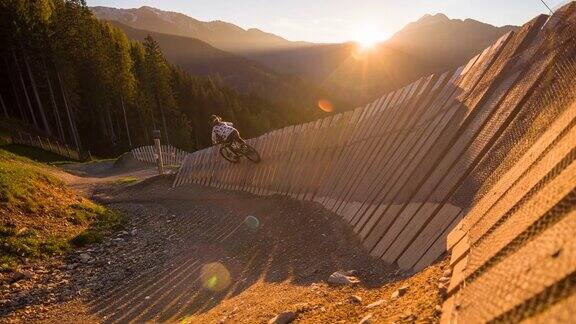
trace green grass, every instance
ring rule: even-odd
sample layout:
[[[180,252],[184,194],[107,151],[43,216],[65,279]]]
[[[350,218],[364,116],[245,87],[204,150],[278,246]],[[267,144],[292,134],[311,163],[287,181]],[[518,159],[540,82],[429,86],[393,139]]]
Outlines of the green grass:
[[[38,162],[51,163],[71,163],[70,159],[48,151],[38,148],[16,144],[9,144],[7,145],[1,145],[0,148],[7,151],[15,154],[19,156],[26,157],[30,159]]]
[[[108,232],[122,226],[122,216],[119,214],[80,196],[51,174],[48,166],[0,149],[0,271],[10,270],[26,259],[40,259],[67,252],[72,248],[100,242]]]

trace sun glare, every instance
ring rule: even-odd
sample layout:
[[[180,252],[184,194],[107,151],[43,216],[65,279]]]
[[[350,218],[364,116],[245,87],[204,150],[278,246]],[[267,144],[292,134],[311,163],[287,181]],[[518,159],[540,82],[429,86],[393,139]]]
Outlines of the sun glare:
[[[381,42],[387,38],[386,33],[376,28],[372,27],[365,26],[357,29],[354,33],[353,37],[355,41],[359,46],[360,50],[364,51],[369,50],[373,48],[380,42]]]
[[[352,57],[358,60],[363,60],[369,57],[378,44],[382,42],[390,36],[380,28],[377,28],[373,26],[364,26],[360,28],[357,28],[352,36],[356,45],[352,52]]]
[[[360,39],[356,41],[356,42],[360,48],[360,50],[365,51],[370,50],[374,48],[378,42],[378,40],[369,38],[365,38],[367,39]]]

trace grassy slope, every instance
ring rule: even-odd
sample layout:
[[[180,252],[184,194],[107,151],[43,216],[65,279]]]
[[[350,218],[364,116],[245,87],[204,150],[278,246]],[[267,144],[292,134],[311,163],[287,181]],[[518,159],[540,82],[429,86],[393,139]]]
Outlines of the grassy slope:
[[[80,246],[96,242],[101,240],[103,233],[121,224],[121,216],[80,196],[58,179],[50,175],[49,167],[8,151],[0,147],[0,270],[7,270],[13,268],[19,263],[28,259],[44,258],[51,255],[63,253],[75,246]],[[41,152],[34,152],[33,156],[39,160],[54,160],[47,156],[42,156]]]

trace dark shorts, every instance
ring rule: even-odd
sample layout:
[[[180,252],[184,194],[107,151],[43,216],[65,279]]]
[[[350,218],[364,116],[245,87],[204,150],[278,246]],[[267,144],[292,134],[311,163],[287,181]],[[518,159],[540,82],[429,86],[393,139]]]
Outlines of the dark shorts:
[[[241,137],[238,131],[236,130],[234,130],[227,138],[225,141],[227,143],[231,143],[236,141],[237,142],[244,143],[244,141]]]

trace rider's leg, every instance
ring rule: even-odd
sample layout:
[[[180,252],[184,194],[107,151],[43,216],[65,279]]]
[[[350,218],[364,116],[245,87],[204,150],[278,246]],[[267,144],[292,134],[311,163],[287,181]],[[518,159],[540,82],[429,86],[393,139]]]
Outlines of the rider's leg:
[[[246,143],[244,139],[242,138],[237,130],[236,130],[230,134],[228,138],[232,141],[237,141],[237,142],[245,144]]]

